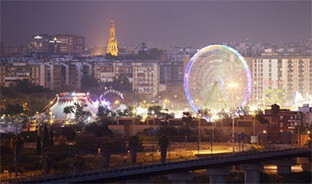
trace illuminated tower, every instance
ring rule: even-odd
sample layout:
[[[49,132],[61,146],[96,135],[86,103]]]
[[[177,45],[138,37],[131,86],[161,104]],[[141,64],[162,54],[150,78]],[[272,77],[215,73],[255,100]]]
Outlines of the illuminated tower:
[[[118,51],[116,35],[116,31],[115,24],[113,19],[110,20],[109,37],[108,42],[107,49],[106,53],[109,54],[113,55],[114,56],[118,56]]]

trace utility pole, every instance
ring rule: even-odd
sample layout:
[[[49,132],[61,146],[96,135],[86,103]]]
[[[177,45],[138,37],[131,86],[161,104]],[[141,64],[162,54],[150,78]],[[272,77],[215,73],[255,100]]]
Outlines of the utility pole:
[[[213,153],[213,146],[214,138],[214,134],[215,124],[212,125],[211,139],[211,147],[210,145],[211,149],[211,153]]]
[[[235,142],[234,138],[235,138],[234,136],[235,132],[234,128],[235,124],[235,109],[234,94],[234,89],[238,87],[238,83],[232,82],[233,83],[229,83],[229,87],[231,90],[231,99],[233,112],[232,117],[232,150],[234,154],[235,150]]]
[[[200,151],[201,134],[200,132],[201,128],[201,115],[199,112],[198,123],[198,155]]]

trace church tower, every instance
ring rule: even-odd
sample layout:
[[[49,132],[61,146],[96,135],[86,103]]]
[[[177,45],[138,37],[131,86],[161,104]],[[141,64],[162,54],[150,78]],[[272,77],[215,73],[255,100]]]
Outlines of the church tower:
[[[109,54],[113,55],[114,56],[118,56],[118,51],[116,35],[116,31],[115,24],[113,19],[110,20],[109,37],[108,42],[107,49],[106,53]]]

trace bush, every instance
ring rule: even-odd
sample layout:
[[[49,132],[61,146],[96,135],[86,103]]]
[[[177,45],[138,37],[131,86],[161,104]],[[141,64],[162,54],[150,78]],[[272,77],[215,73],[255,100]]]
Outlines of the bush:
[[[72,127],[65,127],[61,128],[61,130],[60,135],[64,136],[69,141],[73,141],[76,137],[76,133]]]
[[[37,131],[32,131],[34,132],[21,132],[21,134],[20,134],[23,138],[24,142],[36,142],[37,138]]]
[[[77,151],[77,152],[82,153],[96,153],[98,148],[101,146],[101,140],[98,138],[93,134],[81,134],[76,137],[75,142],[76,142],[75,147]]]
[[[112,152],[115,153],[125,153],[126,151],[126,141],[123,139],[119,139],[112,142]]]

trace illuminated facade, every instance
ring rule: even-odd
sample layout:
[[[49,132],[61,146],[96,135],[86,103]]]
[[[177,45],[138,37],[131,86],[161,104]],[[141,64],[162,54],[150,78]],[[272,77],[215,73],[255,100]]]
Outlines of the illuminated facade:
[[[113,63],[108,63],[102,62],[100,63],[96,63],[94,66],[94,77],[100,81],[101,82],[113,82],[114,74],[114,68]]]
[[[0,79],[1,85],[6,86],[14,85],[17,81],[26,80],[30,81],[33,85],[39,86],[43,86],[45,85],[44,74],[44,65],[42,64],[35,64],[29,65],[28,63],[22,62],[16,62],[11,65],[0,65]]]
[[[91,76],[93,72],[92,71],[92,65],[88,63],[84,62],[70,62],[72,63],[58,62],[34,63],[30,64],[25,62],[15,62],[9,65],[0,64],[0,79],[1,85],[6,86],[15,85],[19,81],[23,80],[27,80],[31,83],[36,86],[41,86],[53,90],[62,90],[66,87],[70,87],[74,89],[81,89],[81,83],[83,76]]]
[[[66,53],[81,52],[85,50],[85,38],[82,36],[80,36],[72,34],[58,34],[54,36],[49,35],[45,34],[40,34],[42,35],[36,35],[32,37],[27,46],[28,48],[28,52],[31,53]]]
[[[67,114],[64,113],[64,108],[68,106],[72,106],[76,103],[86,104],[86,110],[88,110],[91,114],[90,118],[86,117],[85,118],[84,122],[85,122],[89,123],[90,121],[95,119],[97,111],[97,106],[94,105],[94,103],[91,98],[90,98],[88,93],[60,93],[56,95],[56,96],[44,109],[43,111],[50,112],[50,114],[56,122],[57,121],[74,120],[74,115],[73,113]]]
[[[156,63],[133,63],[133,90],[138,94],[149,94],[153,96],[156,96],[159,90],[159,79],[160,81],[159,74],[160,74],[159,69],[159,65]]]
[[[50,52],[50,45],[49,41],[53,38],[52,37],[46,34],[42,34],[40,35],[36,35],[30,38],[32,39],[28,42],[27,48],[28,46],[28,52],[31,53],[46,53]]]
[[[252,98],[254,103],[260,103],[265,105],[269,105],[275,103],[282,105],[288,105],[292,106],[294,103],[296,94],[300,94],[305,102],[309,101],[309,99],[312,93],[312,64],[311,57],[307,56],[262,56],[253,58],[252,67],[253,79],[253,83]]]
[[[59,52],[64,53],[70,53],[84,51],[85,49],[85,39],[83,36],[79,36],[72,34],[59,34],[54,36],[59,42],[60,40]]]
[[[113,56],[118,56],[118,48],[116,36],[116,31],[115,24],[113,19],[111,19],[110,22],[109,34],[109,38],[108,42],[107,49],[106,53],[109,54],[111,54]]]

